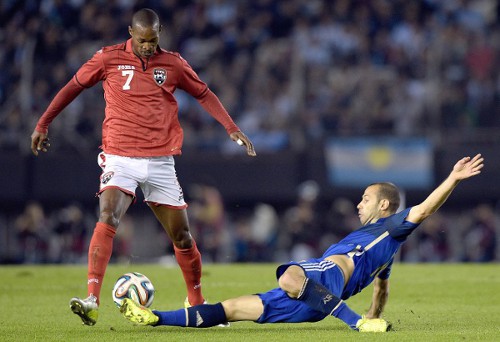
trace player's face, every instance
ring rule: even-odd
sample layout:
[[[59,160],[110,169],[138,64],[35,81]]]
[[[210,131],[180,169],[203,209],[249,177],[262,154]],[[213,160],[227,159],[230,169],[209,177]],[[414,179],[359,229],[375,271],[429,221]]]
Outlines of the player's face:
[[[159,41],[161,27],[157,25],[154,26],[144,27],[137,25],[133,27],[129,27],[129,32],[132,38],[132,48],[135,54],[140,57],[148,59],[153,55],[157,48]]]
[[[378,199],[378,189],[376,185],[373,185],[366,188],[360,202],[357,206],[359,218],[363,226],[364,225],[375,222],[377,220],[381,217],[380,202]]]

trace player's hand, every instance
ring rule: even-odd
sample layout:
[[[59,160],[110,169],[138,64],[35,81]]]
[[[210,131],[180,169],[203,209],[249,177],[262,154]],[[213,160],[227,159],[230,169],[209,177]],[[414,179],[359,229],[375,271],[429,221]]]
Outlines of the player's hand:
[[[47,152],[48,148],[50,147],[49,138],[48,138],[46,133],[42,133],[35,130],[34,130],[31,136],[31,149],[34,155],[38,156],[39,151]]]
[[[469,178],[477,175],[481,173],[481,170],[484,166],[483,162],[484,158],[480,155],[482,154],[478,154],[471,159],[470,157],[465,157],[460,160],[455,164],[451,173],[452,177],[457,180],[461,180]]]
[[[230,138],[234,141],[239,145],[241,146],[245,146],[247,151],[247,155],[252,156],[256,156],[256,153],[253,145],[249,138],[242,132],[240,131],[236,131],[238,132],[231,133]]]
[[[390,330],[392,325],[383,319],[378,318],[372,319],[367,318],[363,315],[361,319],[360,318],[356,324],[356,328],[357,328],[359,332],[385,332]]]

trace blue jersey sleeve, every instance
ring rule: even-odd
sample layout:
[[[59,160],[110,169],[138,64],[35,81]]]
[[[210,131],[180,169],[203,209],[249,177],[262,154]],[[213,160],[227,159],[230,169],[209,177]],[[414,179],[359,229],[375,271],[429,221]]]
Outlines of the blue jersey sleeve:
[[[413,223],[405,220],[411,209],[411,208],[407,208],[402,211],[387,218],[387,227],[393,227],[389,229],[389,235],[396,240],[400,242],[405,241],[408,236],[413,232],[413,230],[419,226],[419,224]]]
[[[378,274],[377,277],[384,280],[388,279],[390,276],[394,259],[393,258],[389,265]]]

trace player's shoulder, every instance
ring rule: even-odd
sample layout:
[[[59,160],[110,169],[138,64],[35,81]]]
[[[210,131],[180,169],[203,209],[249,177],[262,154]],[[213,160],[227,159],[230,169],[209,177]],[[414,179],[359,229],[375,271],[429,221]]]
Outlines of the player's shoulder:
[[[105,54],[112,53],[118,51],[124,51],[126,46],[126,44],[125,42],[117,44],[102,47],[98,52],[99,53]]]
[[[179,52],[166,50],[167,49],[160,48],[161,54],[164,58],[167,58],[176,61],[181,62],[185,62],[185,60],[181,55]]]

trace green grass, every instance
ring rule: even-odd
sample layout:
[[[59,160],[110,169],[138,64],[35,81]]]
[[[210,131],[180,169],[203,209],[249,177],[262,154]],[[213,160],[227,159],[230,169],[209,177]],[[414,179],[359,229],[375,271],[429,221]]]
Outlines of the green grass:
[[[330,317],[318,323],[260,325],[250,322],[234,322],[230,328],[189,329],[176,327],[142,327],[132,325],[121,316],[111,299],[111,289],[116,279],[125,272],[136,271],[146,274],[157,288],[153,307],[164,310],[181,308],[186,293],[179,268],[154,265],[109,266],[103,287],[98,325],[91,327],[81,325],[79,318],[70,312],[68,302],[72,296],[86,296],[86,266],[0,266],[0,341],[137,341],[141,340],[172,341],[347,341],[500,341],[500,264],[437,264],[419,265],[399,264],[394,266],[391,279],[391,294],[383,317],[393,323],[395,331],[384,334],[362,334],[351,331],[342,322]],[[275,265],[263,264],[235,264],[231,265],[205,265],[203,280],[204,295],[213,303],[227,298],[264,291],[276,286],[274,275]],[[370,304],[372,287],[347,301],[354,310],[364,313]]]

